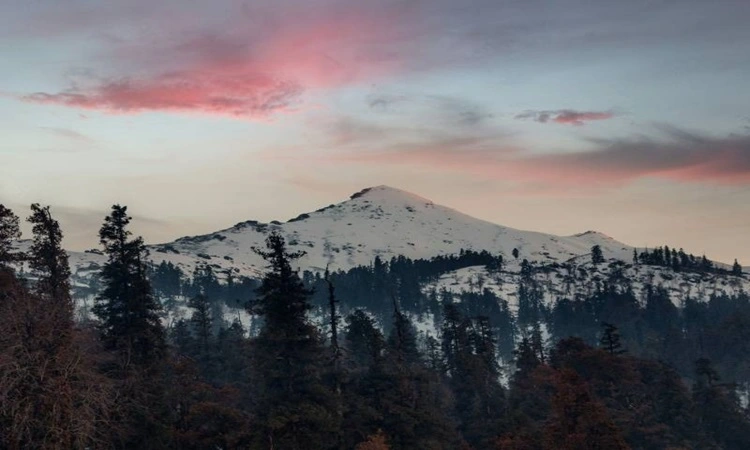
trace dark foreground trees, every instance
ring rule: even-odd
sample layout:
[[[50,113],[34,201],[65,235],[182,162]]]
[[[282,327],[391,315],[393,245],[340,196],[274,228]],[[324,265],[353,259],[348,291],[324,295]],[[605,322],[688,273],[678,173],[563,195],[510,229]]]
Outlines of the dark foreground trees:
[[[35,236],[27,259],[32,269],[26,281],[20,281],[9,267],[0,268],[0,448],[81,449],[85,448],[194,449],[448,450],[657,449],[744,449],[750,447],[750,424],[734,384],[722,381],[718,375],[747,353],[741,338],[747,326],[746,301],[713,299],[705,305],[689,302],[678,312],[658,289],[649,292],[644,309],[662,320],[650,321],[630,293],[597,292],[592,302],[560,302],[549,312],[535,298],[533,279],[528,278],[521,333],[514,329],[515,318],[488,306],[498,299],[483,294],[455,296],[441,293],[442,319],[437,337],[418,331],[419,317],[401,301],[413,289],[393,289],[377,315],[366,309],[339,310],[353,289],[337,289],[335,276],[322,281],[327,301],[315,312],[310,293],[293,266],[300,254],[289,251],[281,235],[271,233],[260,253],[269,264],[257,293],[247,292],[252,323],[243,315],[230,322],[210,294],[219,279],[208,275],[186,302],[189,309],[171,324],[167,341],[158,302],[151,293],[144,243],[130,234],[126,207],[114,206],[99,234],[108,260],[102,270],[103,288],[97,301],[98,328],[86,329],[74,322],[67,260],[61,246],[62,233],[46,207],[33,206],[31,219]],[[687,386],[678,372],[665,363],[636,357],[641,346],[632,333],[661,337],[677,328],[685,339],[697,329],[732,351],[716,352],[717,364],[702,357],[695,366],[694,386]],[[710,319],[731,331],[732,341],[708,326]],[[551,335],[563,338],[549,343],[542,328],[548,315]],[[561,336],[567,332],[580,333],[586,340]],[[620,319],[621,330],[607,321]],[[513,339],[520,341],[512,353]],[[326,317],[319,324],[312,317]]]
[[[68,280],[69,271],[67,257],[61,246],[62,233],[57,222],[51,216],[49,208],[32,205],[33,243],[28,259],[32,268],[31,288],[18,280],[9,268],[0,266],[0,448],[15,449],[35,448],[44,449],[98,448],[107,445],[110,422],[112,391],[107,379],[97,372],[96,364],[101,354],[95,338],[90,331],[75,329]]]

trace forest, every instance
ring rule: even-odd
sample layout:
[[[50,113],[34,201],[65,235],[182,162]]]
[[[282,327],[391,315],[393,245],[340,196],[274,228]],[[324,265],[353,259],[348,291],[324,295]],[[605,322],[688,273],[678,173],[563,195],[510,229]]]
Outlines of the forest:
[[[33,204],[28,220],[33,227],[33,241],[27,253],[14,250],[13,242],[20,237],[18,216],[0,204],[0,449],[355,449],[359,450],[712,449],[750,449],[750,298],[746,293],[682,299],[676,306],[661,285],[647,286],[645,298],[638,298],[626,281],[602,280],[586,298],[561,298],[549,305],[543,301],[536,274],[544,269],[526,261],[522,267],[517,310],[486,288],[458,293],[422,289],[423,284],[447,270],[479,265],[501,274],[504,263],[502,256],[473,251],[425,260],[394,259],[332,273],[299,272],[293,262],[302,255],[288,249],[283,237],[271,232],[264,248],[253,249],[268,262],[262,280],[221,278],[205,265],[188,276],[171,264],[150,265],[144,240],[131,234],[127,207],[114,204],[98,235],[107,261],[98,277],[96,300],[88,318],[77,317],[62,230],[48,208]],[[712,262],[663,248],[634,255],[633,263],[668,266],[678,270],[717,271]],[[221,312],[224,306],[242,307],[255,318],[252,329],[239,320],[228,321]],[[414,320],[429,312],[439,319],[435,335],[419,331]],[[173,321],[165,321],[165,310],[185,298],[190,313]]]

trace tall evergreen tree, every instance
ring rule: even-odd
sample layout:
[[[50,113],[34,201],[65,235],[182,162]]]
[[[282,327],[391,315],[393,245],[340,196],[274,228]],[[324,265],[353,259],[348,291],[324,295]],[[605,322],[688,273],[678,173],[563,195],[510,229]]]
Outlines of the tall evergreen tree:
[[[387,341],[390,354],[395,357],[399,364],[406,363],[413,363],[419,360],[420,356],[417,344],[417,340],[416,331],[413,324],[405,314],[400,309],[395,299],[393,299],[393,325]]]
[[[73,301],[71,297],[70,272],[67,252],[62,248],[62,233],[58,222],[50,216],[50,206],[42,207],[38,204],[31,204],[32,215],[27,219],[33,226],[33,242],[27,259],[36,278],[36,289],[38,294],[50,302],[50,311],[55,315],[61,330],[72,331],[73,307]]]
[[[258,298],[251,307],[251,312],[261,316],[265,322],[253,344],[253,365],[258,375],[257,407],[256,414],[258,420],[259,432],[256,436],[256,445],[263,448],[304,449],[329,449],[336,443],[337,417],[332,393],[322,381],[324,356],[321,336],[306,316],[311,307],[308,299],[310,294],[291,265],[292,261],[302,256],[303,252],[288,252],[283,236],[273,232],[266,240],[266,249],[253,249],[268,262],[268,269],[258,290]]]
[[[199,294],[188,301],[188,305],[193,311],[190,320],[199,343],[199,350],[202,355],[207,355],[209,351],[209,344],[212,337],[213,320],[210,309],[210,303],[207,296],[203,294]]]
[[[131,220],[125,206],[114,205],[110,214],[105,219],[99,233],[100,241],[108,258],[100,273],[104,288],[97,298],[93,310],[99,321],[98,325],[102,342],[107,350],[111,351],[115,357],[112,363],[105,368],[108,374],[116,383],[119,393],[115,409],[118,415],[116,419],[122,425],[117,429],[116,448],[160,449],[169,445],[168,422],[169,412],[164,395],[165,389],[161,375],[166,351],[165,332],[158,314],[161,307],[153,296],[147,273],[145,245],[140,237],[131,239],[131,233],[127,228]]]
[[[19,218],[13,213],[14,212],[0,203],[0,268],[5,267],[16,259],[12,252],[12,241],[21,237],[21,234],[19,226]]]
[[[330,278],[330,273],[326,267],[324,281],[325,279],[328,289],[329,322],[331,347],[333,354],[334,364],[338,370],[338,368],[341,356],[341,349],[339,344],[338,323],[341,318],[337,311],[337,304],[340,302],[336,299],[335,292],[335,288]]]
[[[160,307],[152,294],[149,282],[146,276],[146,249],[141,237],[130,239],[131,233],[127,228],[131,220],[127,213],[127,206],[114,205],[110,214],[105,219],[99,233],[100,241],[108,258],[100,274],[105,287],[98,297],[93,312],[100,320],[100,330],[106,347],[118,352],[123,369],[127,369],[131,365],[147,365],[158,360],[163,354],[165,346],[165,334],[158,315]]]

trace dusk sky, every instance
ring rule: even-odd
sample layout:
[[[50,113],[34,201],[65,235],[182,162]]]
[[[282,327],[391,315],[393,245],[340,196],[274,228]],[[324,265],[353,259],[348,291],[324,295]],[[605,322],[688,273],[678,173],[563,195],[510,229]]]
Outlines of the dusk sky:
[[[112,203],[126,204],[135,218],[133,230],[152,242],[214,231],[244,220],[284,220],[341,200],[364,187],[385,184],[415,193],[474,216],[511,227],[561,234],[598,230],[633,246],[670,245],[726,262],[750,263],[750,1],[746,0],[415,0],[411,1],[275,0],[251,1],[214,0],[4,0],[0,7],[0,200],[25,218],[30,202],[50,204],[63,225],[69,249],[96,247],[98,228]]]

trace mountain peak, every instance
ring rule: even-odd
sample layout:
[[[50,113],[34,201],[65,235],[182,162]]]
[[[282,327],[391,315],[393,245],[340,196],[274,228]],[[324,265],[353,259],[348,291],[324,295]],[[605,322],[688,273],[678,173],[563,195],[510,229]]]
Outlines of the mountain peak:
[[[584,232],[573,235],[573,237],[584,238],[597,238],[607,240],[615,240],[612,237],[604,233],[594,230],[589,230]]]
[[[425,198],[410,192],[389,186],[385,185],[379,185],[377,186],[369,187],[361,190],[351,195],[349,199],[354,200],[360,198],[366,198],[371,200],[390,201],[400,201],[432,204],[431,200]]]

